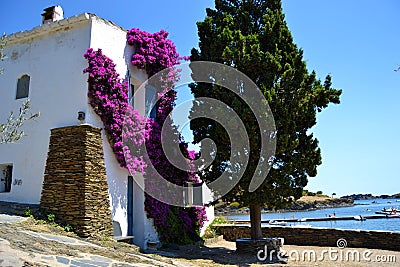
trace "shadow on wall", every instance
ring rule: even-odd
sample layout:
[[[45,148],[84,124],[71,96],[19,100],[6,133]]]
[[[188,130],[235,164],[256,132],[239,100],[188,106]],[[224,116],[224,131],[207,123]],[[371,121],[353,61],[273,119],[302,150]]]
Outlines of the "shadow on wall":
[[[107,175],[107,179],[109,190],[109,196],[111,208],[112,216],[113,220],[116,221],[120,224],[122,235],[127,234],[128,227],[127,220],[127,178],[123,179],[119,177],[112,175]]]

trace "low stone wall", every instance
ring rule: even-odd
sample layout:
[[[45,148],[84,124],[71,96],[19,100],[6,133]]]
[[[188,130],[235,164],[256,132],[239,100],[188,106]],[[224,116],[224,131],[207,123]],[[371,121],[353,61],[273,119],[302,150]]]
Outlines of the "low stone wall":
[[[108,192],[108,188],[106,176],[106,170],[104,162],[103,149],[100,129],[87,125],[80,125],[54,129],[51,130],[51,134],[40,205],[44,213],[56,215],[56,221],[66,224],[70,224],[78,235],[85,237],[99,234],[112,236],[112,220]]]
[[[275,227],[263,227],[262,229],[264,237],[284,237],[284,244],[292,245],[311,246],[316,246],[337,247],[337,239],[345,239],[347,242],[347,247],[352,247],[376,249],[382,249],[400,251],[400,233],[396,232],[373,231],[359,230],[349,230],[326,228]],[[250,227],[246,226],[226,225],[222,225],[220,226],[215,226],[218,233],[223,235],[225,240],[230,241],[236,241],[236,239],[241,238],[250,237]]]
[[[39,205],[37,204],[30,204],[18,203],[10,202],[0,201],[0,213],[5,214],[18,215],[22,216],[25,215],[25,211],[30,210],[30,214],[35,215],[39,215]]]

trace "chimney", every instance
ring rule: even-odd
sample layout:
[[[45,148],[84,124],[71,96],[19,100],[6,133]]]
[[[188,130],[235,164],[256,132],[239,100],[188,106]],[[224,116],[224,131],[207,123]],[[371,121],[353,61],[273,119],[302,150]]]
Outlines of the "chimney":
[[[61,20],[64,18],[63,15],[63,11],[61,7],[62,6],[53,6],[45,9],[44,8],[44,12],[42,15],[42,24],[50,23],[56,21]]]

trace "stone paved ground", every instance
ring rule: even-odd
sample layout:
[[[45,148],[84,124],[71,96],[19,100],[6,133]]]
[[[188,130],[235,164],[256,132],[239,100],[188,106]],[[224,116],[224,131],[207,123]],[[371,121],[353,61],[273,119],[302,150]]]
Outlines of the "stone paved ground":
[[[135,246],[107,240],[82,239],[62,231],[63,235],[45,225],[37,225],[37,221],[20,217],[10,216],[4,216],[0,214],[0,266],[35,266],[39,267],[46,266],[80,266],[85,267],[102,266],[106,267],[145,266],[202,266],[206,267],[219,266],[260,266],[266,263],[258,260],[256,255],[244,255],[235,253],[235,243],[219,240],[215,243],[204,246],[183,246],[166,248],[160,251],[155,251],[151,254],[140,253]],[[283,248],[288,254],[287,264],[269,264],[268,266],[365,266],[400,266],[400,252],[379,250],[353,249],[336,250],[336,254],[329,255],[329,251],[336,248],[292,246],[285,245]],[[358,251],[361,260],[353,259],[354,251]],[[366,251],[370,261],[365,260],[363,255]],[[311,258],[314,257],[309,251],[315,252],[315,259]],[[302,257],[307,255],[312,259]],[[322,254],[324,259],[320,260]],[[381,258],[379,263],[377,257]],[[347,254],[349,259],[345,259]]]
[[[86,241],[76,238],[57,235],[29,230],[29,225],[16,223],[4,222],[0,224],[0,266],[80,266],[84,267],[101,266],[122,266],[174,266],[173,262],[167,258],[157,257],[139,253],[137,247],[110,241],[105,241],[103,246],[90,241]],[[13,218],[18,221],[17,217]]]
[[[175,257],[190,260],[192,264],[205,267],[218,266],[308,266],[334,267],[338,266],[353,267],[373,267],[377,266],[386,267],[400,266],[400,252],[396,251],[392,251],[360,248],[348,248],[342,249],[336,248],[309,246],[304,246],[284,245],[282,249],[288,257],[285,259],[286,263],[282,263],[266,264],[266,262],[257,259],[257,254],[251,255],[247,255],[239,254],[235,252],[236,247],[234,242],[230,242],[223,240],[217,242],[197,249],[186,249],[182,248],[179,250],[167,250],[173,253]],[[260,254],[261,258],[264,255]]]

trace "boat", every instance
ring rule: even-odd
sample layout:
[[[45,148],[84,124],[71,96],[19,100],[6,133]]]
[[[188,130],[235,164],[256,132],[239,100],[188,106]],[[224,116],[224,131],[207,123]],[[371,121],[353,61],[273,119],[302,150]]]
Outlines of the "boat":
[[[396,200],[396,202],[400,202],[400,200]]]
[[[294,225],[291,227],[300,228],[308,228],[313,227],[309,224],[296,224],[298,225]]]
[[[281,226],[286,226],[287,224],[286,222],[280,221],[270,220],[269,223],[270,225]]]
[[[394,207],[388,209],[384,208],[381,210],[382,212],[395,213],[397,212],[397,209]]]
[[[375,214],[379,214],[388,215],[391,213],[384,211],[376,211]]]
[[[395,208],[390,208],[388,209],[384,208],[380,211],[374,212],[377,214],[383,214],[388,215],[395,214],[399,211]]]
[[[357,215],[359,216],[354,216],[353,218],[358,221],[365,221],[366,219],[367,218],[360,216],[362,215]]]
[[[386,214],[386,218],[400,218],[400,214]]]

